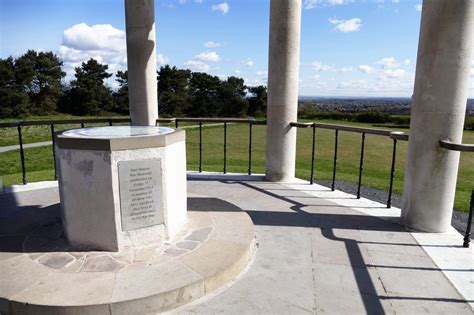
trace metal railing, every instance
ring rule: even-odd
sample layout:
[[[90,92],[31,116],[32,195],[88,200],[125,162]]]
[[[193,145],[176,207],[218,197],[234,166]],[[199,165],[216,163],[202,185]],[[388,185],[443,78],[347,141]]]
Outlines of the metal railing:
[[[306,123],[300,123],[294,122],[289,125],[298,128],[312,128],[312,142],[310,183],[314,184],[314,176],[316,149],[316,128],[334,130],[334,146],[333,165],[331,186],[331,190],[335,191],[335,186],[337,171],[338,147],[339,131],[352,132],[361,134],[361,143],[357,192],[356,196],[359,200],[361,196],[361,190],[364,165],[365,139],[367,134],[388,137],[393,140],[393,145],[391,165],[388,198],[386,204],[387,208],[391,208],[392,202],[393,184],[395,176],[395,167],[396,159],[397,141],[408,141],[408,135],[401,132],[392,132],[388,130],[336,125],[332,125],[312,122]]]
[[[464,152],[474,152],[474,144],[466,144],[454,143],[450,141],[446,140],[440,140],[438,145],[442,148],[455,151]],[[472,220],[474,208],[474,189],[471,191],[470,208],[469,212],[467,225],[463,241],[463,247],[469,248],[470,244],[470,240]]]
[[[249,129],[248,150],[248,175],[252,175],[252,134],[254,125],[266,125],[266,121],[264,120],[247,119],[235,118],[171,118],[175,123],[175,127],[179,129],[179,122],[194,122],[198,123],[199,133],[199,162],[198,171],[202,172],[203,168],[202,167],[202,144],[203,146],[202,133],[203,123],[222,123],[224,127],[223,136],[223,151],[224,155],[223,160],[223,173],[226,174],[227,172],[227,128],[228,124],[248,124]]]
[[[63,120],[19,121],[14,122],[0,123],[0,128],[17,128],[18,139],[20,160],[21,161],[22,183],[27,185],[27,175],[23,134],[23,127],[28,126],[49,126],[51,134],[52,148],[54,171],[54,179],[57,179],[57,168],[55,158],[55,141],[54,136],[55,130],[55,126],[60,125],[80,125],[83,129],[86,124],[90,125],[107,123],[110,127],[115,123],[130,123],[130,119],[126,118],[106,118],[102,119],[85,119]],[[254,125],[267,125],[265,120],[246,119],[234,118],[160,118],[156,120],[156,124],[161,123],[174,123],[176,128],[179,128],[179,122],[194,122],[198,124],[199,132],[199,160],[198,171],[203,172],[203,140],[202,135],[203,123],[212,123],[223,124],[224,128],[223,136],[224,144],[223,173],[227,173],[227,130],[228,124],[247,124],[249,128],[248,155],[248,174],[252,175],[252,130]]]
[[[357,198],[361,198],[361,190],[364,166],[365,139],[367,134],[388,137],[393,140],[388,197],[386,205],[390,209],[392,204],[393,185],[395,177],[395,171],[397,147],[397,141],[408,141],[408,135],[401,132],[392,132],[387,130],[318,123],[300,123],[294,122],[289,125],[298,128],[312,128],[311,174],[309,183],[314,184],[314,176],[316,152],[316,128],[334,130],[334,147],[333,164],[331,188],[334,192],[337,173],[338,147],[339,131],[361,133],[361,141],[357,190]],[[247,124],[249,129],[248,150],[248,174],[252,175],[252,129],[254,125],[266,125],[266,121],[262,120],[233,118],[159,118],[155,123],[174,123],[176,128],[179,128],[179,122],[193,122],[197,123],[199,140],[198,144],[199,156],[198,172],[203,172],[203,139],[202,135],[203,123],[210,123],[223,124],[223,174],[227,173],[227,151],[228,141],[227,137],[229,124]],[[54,178],[57,179],[57,173],[56,162],[54,158],[55,150],[54,141],[55,125],[80,125],[83,129],[87,123],[89,125],[106,123],[110,126],[119,123],[130,123],[130,119],[126,118],[105,118],[103,119],[46,120],[14,122],[0,123],[0,128],[16,128],[18,136],[19,152],[21,162],[22,178],[22,183],[27,185],[27,176],[23,132],[22,128],[28,126],[49,126],[51,135],[53,160],[54,166]],[[440,147],[450,150],[465,152],[474,152],[474,145],[453,143],[442,139],[439,143]],[[470,210],[468,222],[464,239],[463,247],[469,247],[474,203],[474,190],[471,194]]]

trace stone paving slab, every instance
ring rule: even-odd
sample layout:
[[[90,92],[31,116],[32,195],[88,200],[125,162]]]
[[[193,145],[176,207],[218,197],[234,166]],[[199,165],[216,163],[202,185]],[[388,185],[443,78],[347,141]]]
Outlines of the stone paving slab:
[[[48,190],[41,194],[31,194],[38,197],[36,202],[29,192],[15,195],[13,200],[0,199],[7,207],[1,210],[2,224],[10,229],[0,230],[0,239],[8,236],[15,231],[15,225],[20,226],[21,234],[16,236],[23,241],[10,244],[0,243],[0,314],[144,314],[161,312],[189,302],[207,294],[233,280],[246,266],[254,253],[255,243],[253,225],[248,215],[233,205],[214,198],[190,194],[187,226],[176,237],[162,245],[151,246],[123,252],[80,251],[72,247],[64,240],[61,226],[58,222],[58,197]],[[49,206],[42,207],[41,202]]]
[[[314,196],[303,189],[296,189],[278,183],[227,181],[222,179],[213,181],[188,181],[188,189],[195,193],[209,192],[210,197],[224,195],[226,200],[247,211],[254,222],[258,245],[258,251],[251,268],[226,290],[175,310],[171,314],[306,314],[310,313],[345,314],[474,314],[469,305],[409,232],[392,220],[384,220],[332,201],[330,193],[324,192],[328,198]]]
[[[396,223],[397,209],[382,209],[379,204],[364,200],[361,204],[352,196],[305,183],[280,184],[257,181],[239,181],[237,177],[208,176],[208,180],[188,180],[188,192],[198,195],[205,195],[208,200],[218,199],[226,201],[247,212],[253,222],[258,248],[252,262],[247,271],[229,284],[200,299],[168,312],[174,314],[313,314],[317,313],[334,314],[474,314],[466,300],[445,276],[449,272],[464,278],[472,279],[472,260],[466,260],[461,254],[456,266],[446,258],[445,265],[433,261],[427,251],[436,253],[446,252],[454,256],[458,250],[457,239],[454,235],[451,247],[441,246],[446,235],[427,237],[409,232]],[[132,312],[135,308],[146,314],[150,309],[147,305],[152,301],[138,300],[132,310],[117,303],[103,314]],[[210,225],[203,208],[197,207],[192,229],[203,229]],[[183,249],[177,247],[168,249],[176,255],[167,254],[168,259],[181,256]],[[99,307],[94,314],[100,314],[104,310]],[[233,235],[223,230],[223,236]],[[198,274],[193,267],[188,268]],[[181,235],[182,239],[190,235]],[[203,258],[203,264],[209,262]]]

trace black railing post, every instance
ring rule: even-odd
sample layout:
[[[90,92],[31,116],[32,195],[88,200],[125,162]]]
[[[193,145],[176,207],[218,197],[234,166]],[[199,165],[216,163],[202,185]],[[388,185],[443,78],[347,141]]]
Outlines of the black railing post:
[[[396,155],[397,139],[393,139],[393,147],[392,158],[390,175],[390,179],[389,194],[387,204],[387,208],[391,208],[392,196],[393,189],[393,185],[395,174],[395,169]]]
[[[112,119],[109,119],[109,126],[112,126],[113,124],[113,123]]]
[[[251,175],[252,173],[252,123],[250,120],[249,125],[249,139],[248,156],[248,175]]]
[[[81,128],[84,128],[85,126],[84,122],[81,123]]]
[[[175,128],[177,129],[179,125],[179,122],[177,118],[175,120]]]
[[[24,185],[27,184],[26,173],[25,160],[23,144],[22,133],[21,125],[17,125],[19,126],[17,127],[19,140],[20,152],[21,163],[22,171],[22,182]]]
[[[337,163],[338,145],[338,134],[339,130],[337,128],[335,131],[335,147],[334,152],[333,171],[333,175],[331,189],[333,192],[335,189],[336,171]]]
[[[464,238],[463,247],[468,248],[470,245],[470,239],[471,231],[472,219],[474,208],[474,190],[471,192],[470,209],[465,236]]]
[[[51,131],[52,145],[53,163],[54,167],[54,179],[57,180],[57,169],[55,155],[55,145],[54,128],[54,124],[51,124],[50,127]]]
[[[224,122],[224,162],[223,173],[226,174],[227,172],[227,122]]]
[[[311,164],[311,168],[310,183],[313,184],[314,182],[314,171],[315,153],[315,135],[316,127],[314,123],[312,125],[312,153]]]
[[[202,172],[202,123],[200,120],[199,125],[199,172]]]
[[[358,185],[357,194],[357,199],[360,199],[361,191],[361,186],[363,170],[364,157],[365,139],[366,134],[364,133],[362,133],[361,150],[360,158],[359,173]]]

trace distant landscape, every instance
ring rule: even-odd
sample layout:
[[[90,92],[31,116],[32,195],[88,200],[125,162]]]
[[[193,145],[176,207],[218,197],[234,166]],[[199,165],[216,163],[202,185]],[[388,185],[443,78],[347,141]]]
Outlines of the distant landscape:
[[[410,122],[411,98],[379,98],[375,97],[367,98],[346,98],[314,97],[306,96],[299,98],[299,107],[298,116],[300,119],[323,120],[329,120],[348,121],[366,123],[392,124],[401,127],[408,128]],[[474,130],[474,99],[468,99],[467,103],[465,124],[463,129],[470,130]]]
[[[348,97],[343,98],[339,97],[327,97],[305,96],[299,97],[299,105],[302,106],[306,103],[313,103],[318,112],[327,112],[334,111],[346,113],[358,113],[366,111],[376,111],[388,114],[401,115],[406,115],[410,114],[411,102],[411,98],[398,98],[376,97],[365,98],[361,97],[356,98]],[[474,99],[468,99],[466,113],[468,115],[474,115]]]

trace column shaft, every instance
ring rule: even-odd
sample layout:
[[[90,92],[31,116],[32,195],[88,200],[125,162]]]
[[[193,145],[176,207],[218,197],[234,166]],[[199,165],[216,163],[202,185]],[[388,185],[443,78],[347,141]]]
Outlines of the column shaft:
[[[157,82],[156,63],[155,27],[154,8],[154,0],[125,0],[127,51],[128,75],[129,101],[129,106],[132,125],[154,125],[158,115]]]
[[[474,27],[474,0],[425,0],[423,4],[415,83],[411,114],[410,135],[406,168],[402,209],[402,222],[408,226],[427,232],[445,232],[450,225],[455,193],[459,159],[459,152],[439,148],[438,141],[444,139],[461,143],[468,94],[471,58],[472,54]]]
[[[267,131],[266,154],[266,179],[270,181],[288,181],[294,178],[295,174],[296,132],[295,128],[290,127],[290,123],[297,120],[298,85],[299,73],[300,34],[301,22],[301,0],[271,0],[270,15],[269,53],[268,80]]]

